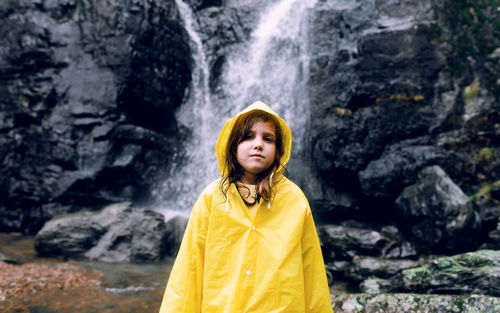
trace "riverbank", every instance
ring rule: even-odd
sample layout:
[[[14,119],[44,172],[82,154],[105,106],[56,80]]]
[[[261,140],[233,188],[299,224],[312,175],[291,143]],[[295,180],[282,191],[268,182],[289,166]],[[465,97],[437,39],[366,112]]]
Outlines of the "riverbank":
[[[158,312],[167,279],[174,259],[167,260],[164,264],[112,264],[83,261],[63,261],[52,258],[40,258],[35,251],[32,237],[14,233],[0,233],[0,256],[4,256],[10,264],[0,261],[0,313],[19,313],[23,312],[46,313],[77,313],[81,312],[124,313],[130,312],[153,313]],[[332,294],[346,294],[351,292],[348,285],[342,282],[336,282],[330,290]]]
[[[33,312],[56,313],[101,312],[105,313],[150,312],[158,312],[165,285],[171,266],[168,262],[164,264],[147,265],[121,264],[110,264],[91,262],[60,261],[56,259],[38,258],[33,247],[33,238],[15,234],[0,234],[0,254],[10,261],[20,264],[8,264],[0,261],[0,311],[4,313]]]

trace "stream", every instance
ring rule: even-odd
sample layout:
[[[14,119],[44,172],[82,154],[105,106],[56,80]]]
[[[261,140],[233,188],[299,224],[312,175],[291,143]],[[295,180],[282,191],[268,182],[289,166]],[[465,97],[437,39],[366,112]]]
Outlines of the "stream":
[[[140,312],[144,313],[153,312],[158,312],[165,286],[173,261],[170,259],[158,264],[111,264],[87,261],[64,261],[56,259],[38,257],[34,248],[34,238],[15,233],[0,234],[0,257],[16,264],[0,263],[0,313],[29,312],[47,313],[54,312],[98,312],[113,313]]]
[[[158,312],[166,283],[174,260],[170,258],[158,264],[114,264],[86,261],[64,261],[52,258],[43,258],[38,256],[34,248],[34,238],[17,233],[0,233],[0,259],[6,259],[17,264],[0,263],[0,312],[5,313],[81,313],[133,313],[137,312],[146,313]],[[341,282],[335,282],[329,291],[336,295],[350,292],[348,286]]]

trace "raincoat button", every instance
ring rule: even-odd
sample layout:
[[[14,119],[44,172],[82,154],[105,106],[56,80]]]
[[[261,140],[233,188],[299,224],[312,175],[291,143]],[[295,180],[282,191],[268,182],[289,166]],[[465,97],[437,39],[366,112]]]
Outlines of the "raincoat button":
[[[249,270],[247,270],[246,273],[247,276],[251,275],[251,271]]]
[[[255,230],[255,226],[252,225],[251,228],[253,230]]]

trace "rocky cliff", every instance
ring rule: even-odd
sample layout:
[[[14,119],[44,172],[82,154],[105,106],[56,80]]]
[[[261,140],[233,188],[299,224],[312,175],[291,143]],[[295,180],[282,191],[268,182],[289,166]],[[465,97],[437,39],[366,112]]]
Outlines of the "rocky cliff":
[[[57,214],[124,200],[145,201],[150,198],[151,188],[163,179],[173,159],[181,154],[178,139],[183,133],[177,126],[172,112],[182,104],[184,92],[190,81],[191,58],[188,37],[173,1],[62,1],[4,1],[0,6],[0,35],[0,87],[1,91],[0,112],[0,228],[4,231],[36,232],[46,220]]]

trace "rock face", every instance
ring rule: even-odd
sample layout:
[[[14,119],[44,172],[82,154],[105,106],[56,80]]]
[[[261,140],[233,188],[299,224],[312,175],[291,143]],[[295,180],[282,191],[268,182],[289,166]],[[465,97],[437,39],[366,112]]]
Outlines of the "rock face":
[[[166,244],[173,244],[164,239],[171,236],[166,227],[163,215],[148,209],[133,207],[128,203],[119,203],[108,206],[98,212],[83,212],[66,215],[55,218],[45,224],[35,237],[35,248],[40,255],[58,256],[65,258],[83,258],[107,262],[145,262],[158,261],[166,255]]]
[[[313,165],[325,189],[310,196],[321,205],[321,219],[326,222],[337,222],[342,219],[362,216],[385,223],[391,223],[393,202],[405,187],[416,182],[418,172],[427,166],[440,165],[468,195],[479,192],[480,185],[498,180],[499,167],[498,148],[499,102],[497,96],[498,88],[497,75],[490,71],[498,67],[500,53],[490,41],[495,42],[499,36],[491,27],[496,7],[488,5],[482,6],[451,1],[405,1],[404,5],[389,1],[367,1],[350,2],[320,1],[313,12],[311,36],[311,71],[310,90],[312,106],[310,135]],[[485,19],[480,22],[473,17],[478,13]]]
[[[433,166],[424,169],[419,174],[416,184],[406,187],[396,200],[397,213],[400,218],[400,223],[406,231],[411,241],[415,243],[420,252],[427,253],[436,253],[460,251],[466,251],[477,247],[476,239],[480,233],[481,227],[479,215],[472,207],[463,191],[458,187],[440,167]]]
[[[82,206],[97,206],[118,201],[146,201],[152,198],[151,189],[167,174],[174,155],[181,155],[178,143],[174,138],[180,138],[173,114],[182,101],[183,95],[190,81],[191,60],[187,34],[182,26],[174,1],[141,1],[121,0],[112,2],[68,1],[4,1],[0,6],[0,33],[4,34],[0,40],[0,98],[0,230],[36,232],[51,215],[44,207],[49,203]]]

